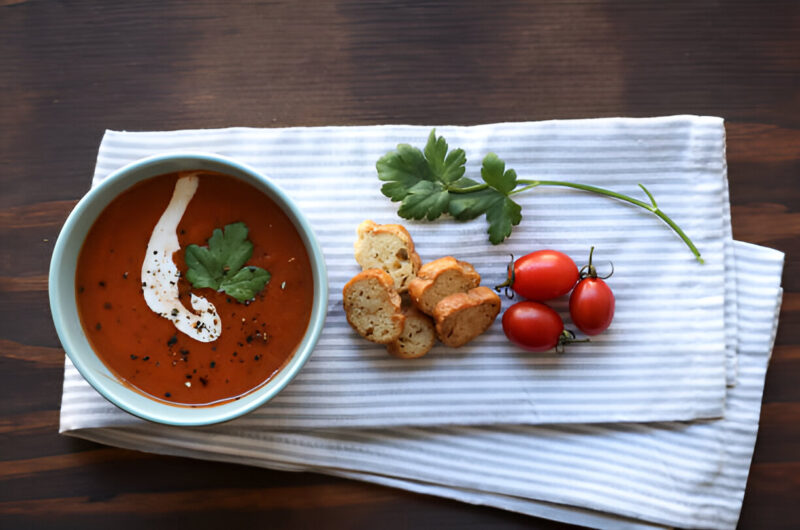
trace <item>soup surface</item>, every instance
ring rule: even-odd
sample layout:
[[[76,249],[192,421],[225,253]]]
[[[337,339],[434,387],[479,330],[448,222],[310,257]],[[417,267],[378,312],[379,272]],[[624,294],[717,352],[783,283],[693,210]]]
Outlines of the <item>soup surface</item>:
[[[158,400],[189,406],[213,405],[233,400],[263,385],[290,359],[308,327],[313,299],[313,281],[310,261],[299,234],[289,219],[271,199],[248,184],[228,176],[210,172],[200,172],[197,188],[176,228],[180,249],[171,256],[181,273],[178,283],[179,301],[191,312],[190,294],[204,297],[215,306],[221,325],[221,336],[210,342],[201,342],[179,331],[173,322],[150,309],[143,296],[142,266],[153,229],[169,203],[179,175],[175,173],[151,178],[124,192],[104,210],[92,227],[80,252],[76,275],[76,295],[83,328],[96,352],[113,373],[128,385]],[[245,265],[260,267],[270,272],[271,280],[253,300],[242,303],[222,292],[209,288],[195,289],[185,278],[184,250],[190,243],[205,247],[214,230],[239,221],[247,225],[254,252]]]

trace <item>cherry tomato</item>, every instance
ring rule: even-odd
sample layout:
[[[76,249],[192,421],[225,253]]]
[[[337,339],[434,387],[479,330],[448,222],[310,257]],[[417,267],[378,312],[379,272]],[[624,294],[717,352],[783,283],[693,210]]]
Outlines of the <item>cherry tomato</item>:
[[[579,271],[573,260],[565,254],[554,250],[539,250],[526,255],[516,260],[513,264],[513,269],[510,265],[508,281],[500,286],[509,286],[519,295],[530,300],[539,301],[545,301],[564,295],[574,287],[579,278]]]
[[[592,263],[592,258],[594,247],[590,249],[589,262],[581,271],[582,278],[571,294],[569,304],[570,314],[575,325],[587,335],[595,335],[607,330],[613,318],[615,307],[615,298],[612,291],[602,279],[597,277],[597,272]]]
[[[506,310],[502,318],[502,324],[505,335],[513,343],[526,350],[536,352],[546,351],[557,347],[564,336],[564,326],[561,318],[556,311],[544,304],[533,301],[522,301],[514,304]]]
[[[612,322],[615,308],[615,298],[612,291],[602,279],[589,277],[580,281],[571,294],[569,304],[570,315],[575,326],[587,335],[596,335],[606,330]]]

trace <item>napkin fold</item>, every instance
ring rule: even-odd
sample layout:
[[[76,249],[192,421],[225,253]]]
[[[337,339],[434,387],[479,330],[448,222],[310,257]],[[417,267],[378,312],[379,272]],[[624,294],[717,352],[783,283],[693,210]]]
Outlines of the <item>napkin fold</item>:
[[[359,269],[353,257],[354,228],[367,217],[379,222],[397,222],[396,205],[381,194],[374,162],[401,142],[424,146],[430,127],[403,126],[204,130],[145,133],[107,132],[100,147],[94,183],[126,163],[163,151],[211,151],[248,163],[277,182],[298,203],[318,235],[328,267],[331,292],[325,329],[312,357],[298,377],[277,398],[234,424],[284,429],[509,423],[534,424],[662,421],[720,417],[724,411],[725,383],[735,377],[735,285],[726,285],[725,265],[731,251],[730,218],[727,207],[724,123],[717,117],[680,116],[663,118],[579,120],[437,128],[453,148],[461,147],[467,152],[467,175],[478,179],[481,158],[492,149],[521,177],[577,181],[644,198],[639,182],[651,191],[661,207],[693,238],[707,262],[700,266],[681,240],[663,222],[645,210],[604,197],[564,188],[543,188],[516,195],[524,219],[504,245],[489,245],[484,218],[462,224],[446,218],[435,222],[406,222],[424,262],[447,254],[473,263],[487,286],[502,283],[509,254],[521,256],[539,248],[554,248],[568,253],[579,265],[587,262],[590,246],[595,246],[595,263],[607,271],[612,260],[616,272],[608,281],[618,300],[613,326],[589,345],[572,344],[567,355],[531,355],[511,346],[498,325],[462,349],[439,346],[425,358],[409,362],[388,356],[384,348],[360,339],[348,326],[341,306],[341,288]],[[62,413],[65,426],[129,425],[138,422],[97,396],[73,369],[67,368]],[[562,315],[568,315],[566,297],[552,303]]]
[[[484,221],[406,223],[425,262],[447,253],[474,263],[488,285],[502,282],[508,252],[518,256],[539,248],[558,248],[582,265],[594,244],[596,264],[612,259],[617,273],[608,280],[617,297],[617,314],[612,328],[584,349],[575,344],[566,355],[531,356],[511,348],[497,325],[465,349],[453,350],[438,346],[428,357],[412,362],[394,360],[381,348],[354,337],[341,312],[341,287],[358,269],[351,255],[355,226],[367,216],[378,222],[397,222],[396,207],[380,194],[373,162],[401,141],[422,147],[430,128],[407,126],[203,130],[159,133],[106,133],[100,148],[94,184],[123,164],[163,151],[209,151],[234,157],[269,175],[294,198],[317,232],[328,265],[331,290],[328,321],[319,346],[299,377],[272,402],[239,420],[216,426],[185,429],[146,423],[117,410],[92,389],[67,360],[61,414],[61,433],[128,448],[297,471],[312,470],[594,527],[659,527],[734,528],[738,517],[757,430],[764,376],[777,324],[783,254],[731,240],[722,119],[680,115],[668,118],[583,120],[436,128],[452,145],[466,149],[469,175],[478,175],[481,157],[491,148],[524,178],[564,179],[635,195],[641,182],[701,249],[707,264],[698,265],[680,239],[650,213],[605,198],[557,188],[518,194],[524,221],[499,249],[486,243]],[[556,309],[566,316],[566,300],[555,302]]]

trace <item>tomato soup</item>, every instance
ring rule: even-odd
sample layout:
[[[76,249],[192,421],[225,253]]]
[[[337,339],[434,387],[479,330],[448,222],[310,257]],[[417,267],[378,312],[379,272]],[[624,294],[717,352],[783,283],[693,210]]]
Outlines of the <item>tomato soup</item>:
[[[85,333],[98,356],[122,382],[155,399],[183,406],[207,406],[234,400],[263,385],[288,362],[308,328],[314,294],[311,264],[305,247],[293,223],[271,199],[245,182],[214,172],[195,172],[197,187],[175,229],[180,249],[171,255],[177,270],[177,301],[191,313],[193,296],[203,297],[215,307],[215,322],[221,324],[218,338],[204,343],[178,330],[174,322],[150,308],[144,297],[148,278],[143,278],[143,265],[151,236],[170,202],[181,172],[151,178],[122,193],[102,212],[90,230],[79,255],[76,276],[76,292],[79,314]],[[190,245],[206,246],[214,230],[233,223],[245,223],[253,251],[245,266],[265,268],[272,278],[253,299],[242,302],[212,288],[195,288],[187,281],[184,251]]]

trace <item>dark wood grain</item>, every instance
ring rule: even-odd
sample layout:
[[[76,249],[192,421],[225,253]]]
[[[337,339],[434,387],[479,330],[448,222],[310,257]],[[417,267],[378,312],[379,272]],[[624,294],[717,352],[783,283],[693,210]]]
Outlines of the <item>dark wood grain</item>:
[[[800,4],[794,0],[768,1],[587,2],[574,0],[541,2],[478,1],[186,2],[163,1],[117,2],[0,0],[0,429],[0,527],[5,528],[293,527],[306,528],[561,528],[565,525],[310,473],[299,474],[157,456],[104,447],[57,435],[64,356],[50,319],[46,288],[49,258],[60,227],[76,200],[88,189],[99,141],[105,129],[146,130],[213,127],[399,123],[464,124],[513,120],[696,113],[722,116],[727,120],[729,173],[735,238],[786,251],[785,295],[776,347],[767,379],[761,425],[740,523],[741,528],[800,528],[800,239]]]

